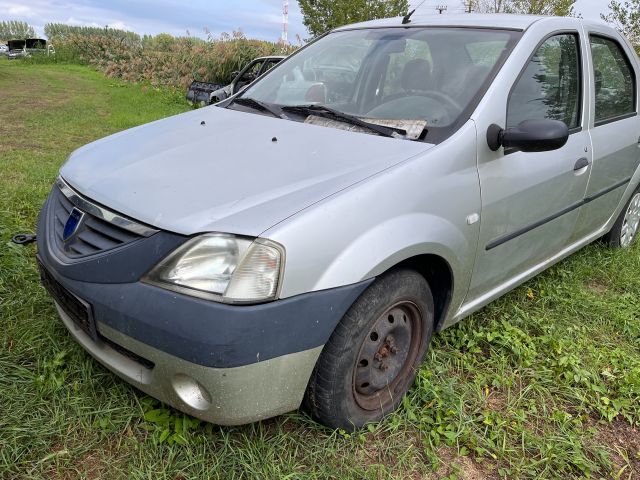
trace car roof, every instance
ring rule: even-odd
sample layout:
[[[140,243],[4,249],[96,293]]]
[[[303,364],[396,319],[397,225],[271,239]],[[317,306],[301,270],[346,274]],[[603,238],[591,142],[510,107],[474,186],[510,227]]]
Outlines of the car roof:
[[[261,57],[258,57],[253,60],[261,60],[278,59],[283,59],[287,57],[285,56],[265,56]]]
[[[428,14],[416,12],[411,18],[410,27],[423,26],[442,26],[465,27],[494,28],[506,29],[525,30],[535,22],[548,20],[552,19],[563,18],[569,22],[576,22],[581,20],[570,17],[557,17],[530,15],[508,14],[447,14],[443,15],[433,14]],[[394,27],[402,26],[402,17],[395,17],[386,19],[376,20],[349,25],[336,29],[336,31],[362,28]]]

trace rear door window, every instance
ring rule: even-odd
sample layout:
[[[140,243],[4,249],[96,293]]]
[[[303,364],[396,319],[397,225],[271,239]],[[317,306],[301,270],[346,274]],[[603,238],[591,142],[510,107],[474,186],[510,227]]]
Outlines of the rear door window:
[[[607,122],[631,115],[636,113],[636,88],[635,75],[628,58],[619,44],[613,39],[592,35],[590,40],[594,69],[595,101],[595,120],[596,124]]]

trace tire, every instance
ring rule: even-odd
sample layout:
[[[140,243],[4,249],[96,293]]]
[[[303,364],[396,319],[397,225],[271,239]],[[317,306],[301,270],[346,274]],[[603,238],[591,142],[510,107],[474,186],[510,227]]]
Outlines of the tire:
[[[415,380],[417,371],[425,356],[432,337],[434,322],[434,305],[432,293],[426,280],[414,270],[403,269],[390,272],[376,280],[353,304],[339,323],[323,350],[312,375],[305,395],[304,406],[315,419],[329,427],[352,431],[372,422],[377,422],[395,410]]]
[[[640,186],[633,194],[621,212],[616,222],[609,233],[603,237],[604,242],[613,248],[628,248],[632,246],[640,233]]]

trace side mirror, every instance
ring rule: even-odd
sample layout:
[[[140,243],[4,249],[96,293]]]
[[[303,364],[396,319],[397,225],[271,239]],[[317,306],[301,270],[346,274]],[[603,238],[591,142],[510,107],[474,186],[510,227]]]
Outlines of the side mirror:
[[[569,135],[569,130],[565,122],[549,119],[541,120],[529,120],[521,122],[517,127],[503,129],[494,123],[488,128],[487,135],[487,142],[490,149],[496,151],[501,147],[518,150],[524,152],[542,152],[555,150],[561,148],[567,143]]]

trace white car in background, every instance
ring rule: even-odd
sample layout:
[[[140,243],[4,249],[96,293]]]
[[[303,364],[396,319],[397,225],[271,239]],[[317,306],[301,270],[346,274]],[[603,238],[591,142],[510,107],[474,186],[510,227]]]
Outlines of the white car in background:
[[[7,55],[8,51],[8,46],[4,44],[0,44],[0,55]]]

